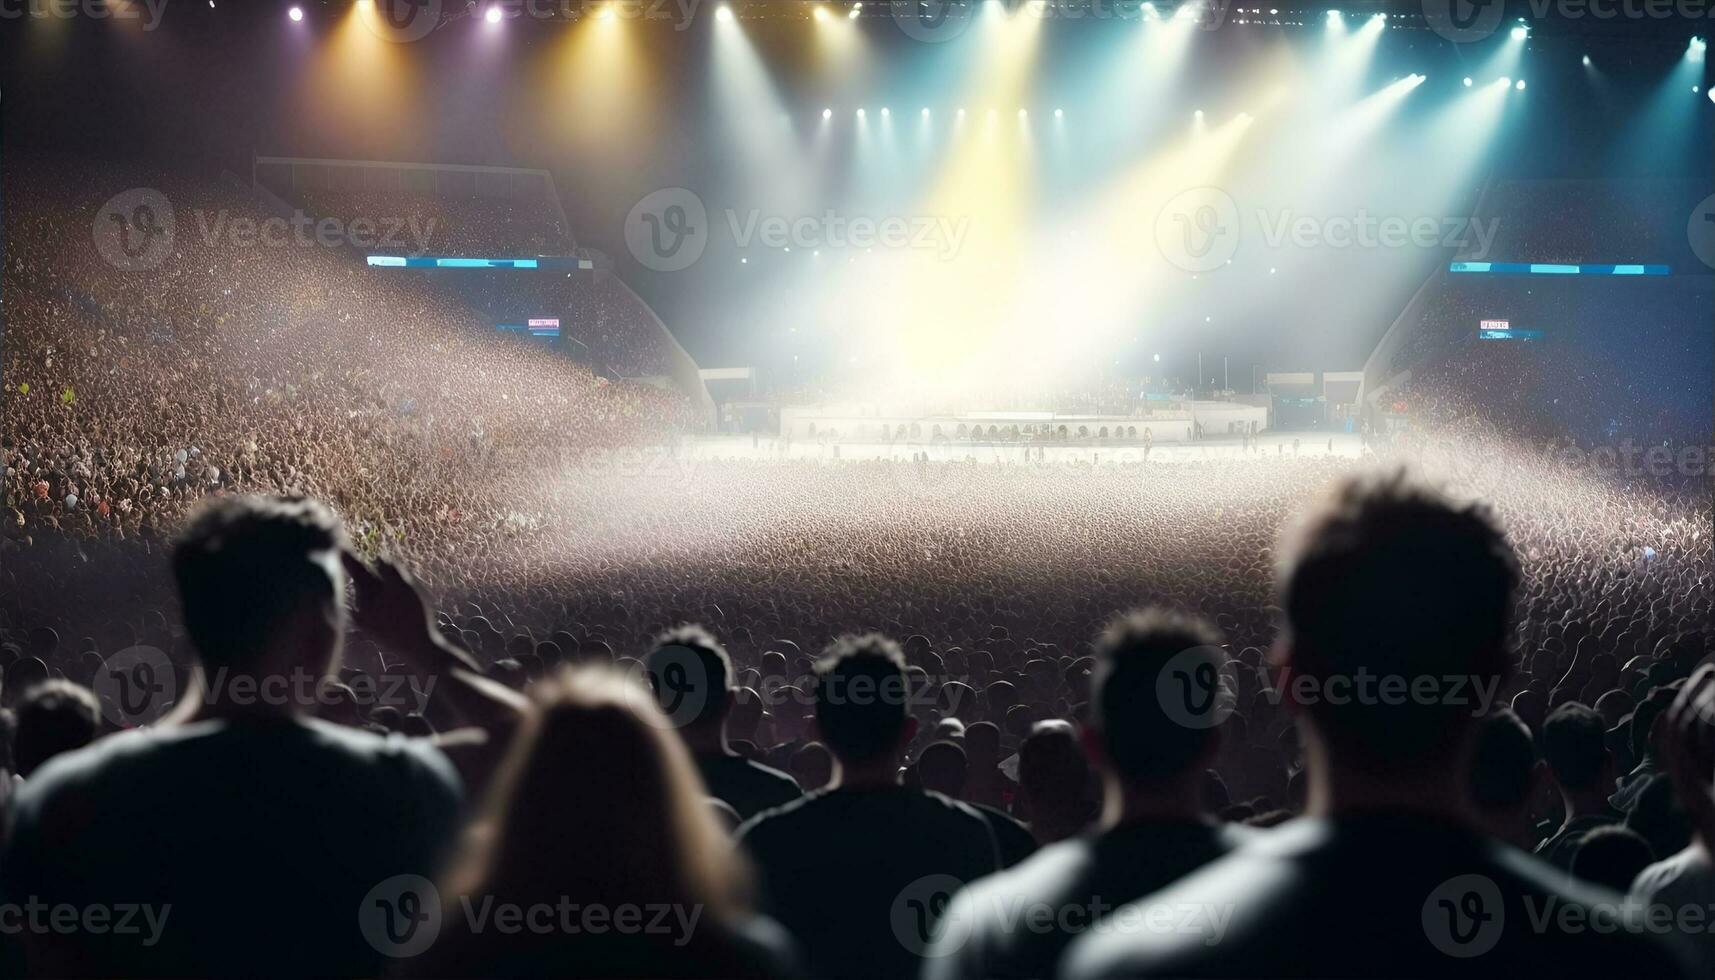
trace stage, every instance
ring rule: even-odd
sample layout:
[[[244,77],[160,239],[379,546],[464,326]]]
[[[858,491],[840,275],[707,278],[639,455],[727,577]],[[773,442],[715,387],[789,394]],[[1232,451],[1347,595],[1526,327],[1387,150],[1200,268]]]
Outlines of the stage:
[[[720,436],[687,439],[680,446],[681,457],[695,460],[724,459],[754,460],[797,459],[840,461],[890,459],[911,460],[914,455],[926,454],[931,461],[974,460],[981,463],[1023,463],[1040,461],[1057,464],[1130,463],[1146,462],[1146,450],[1141,444],[1075,445],[996,443],[933,443],[903,439],[892,442],[858,442],[824,445],[812,440],[784,440],[772,437]],[[1197,442],[1154,446],[1147,450],[1147,462],[1158,463],[1247,458],[1262,459],[1301,456],[1331,456],[1352,459],[1362,456],[1362,441],[1357,435],[1305,432],[1301,433],[1263,433],[1249,441],[1225,437]]]

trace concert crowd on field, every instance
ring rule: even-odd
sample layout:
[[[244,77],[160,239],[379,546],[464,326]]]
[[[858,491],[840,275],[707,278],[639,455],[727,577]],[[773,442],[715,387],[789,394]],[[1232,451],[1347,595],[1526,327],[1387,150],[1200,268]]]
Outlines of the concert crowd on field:
[[[1073,977],[1501,974],[1708,975],[1715,944],[1691,919],[1715,914],[1715,677],[1706,672],[1715,577],[1706,477],[1636,480],[1540,451],[1500,406],[1465,400],[1384,460],[1290,453],[1095,464],[699,459],[673,449],[689,409],[657,388],[600,382],[575,364],[506,336],[425,279],[379,280],[328,248],[239,249],[204,237],[197,215],[250,205],[217,185],[151,178],[178,212],[176,251],[150,271],[116,270],[82,233],[109,189],[27,170],[8,174],[7,280],[6,529],[0,548],[0,785],[8,833],[0,861],[0,971],[52,976],[129,974]],[[1483,377],[1453,354],[1426,354],[1412,388],[1470,400]]]

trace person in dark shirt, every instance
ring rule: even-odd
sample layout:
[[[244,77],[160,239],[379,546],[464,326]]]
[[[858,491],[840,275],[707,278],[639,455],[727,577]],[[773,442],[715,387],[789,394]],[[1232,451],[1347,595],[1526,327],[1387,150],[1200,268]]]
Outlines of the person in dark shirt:
[[[744,821],[762,810],[788,803],[801,795],[797,782],[789,775],[738,755],[728,744],[725,725],[734,703],[733,671],[729,654],[709,632],[699,626],[685,626],[661,634],[643,663],[648,681],[669,723],[675,727],[691,752],[709,795],[730,805]]]
[[[395,655],[418,682],[505,730],[511,705],[482,688],[473,662],[432,630],[427,609],[404,573],[388,563],[373,571],[349,554],[338,519],[322,505],[300,498],[216,497],[191,520],[174,547],[172,564],[199,670],[181,685],[164,657],[108,666],[115,707],[148,718],[149,698],[177,701],[156,726],[115,735],[47,762],[20,790],[0,867],[3,901],[105,909],[132,929],[25,931],[29,972],[48,975],[374,975],[385,961],[360,928],[359,911],[369,890],[396,876],[432,874],[459,827],[462,783],[448,759],[427,741],[378,736],[307,716],[317,688],[291,680],[335,676],[346,626],[346,576],[356,584],[356,625]]]
[[[1174,658],[1189,652],[1188,669],[1218,666],[1220,635],[1204,622],[1159,611],[1149,611],[1120,618],[1099,639],[1091,699],[1092,718],[1083,735],[1084,748],[1102,777],[1104,808],[1098,829],[1045,848],[1016,868],[979,880],[958,893],[943,916],[940,932],[925,965],[924,980],[1050,977],[1065,946],[1081,933],[1097,926],[1114,909],[1168,884],[1231,850],[1242,838],[1240,831],[1216,823],[1200,812],[1204,772],[1218,745],[1217,726],[1186,725],[1168,713],[1157,693],[1157,679]]]
[[[1507,643],[1519,570],[1506,538],[1479,506],[1454,503],[1396,472],[1353,477],[1341,482],[1283,548],[1279,592],[1286,625],[1272,656],[1287,705],[1296,715],[1310,778],[1306,817],[1259,835],[1258,839],[1135,905],[1169,912],[1153,919],[1116,910],[1106,931],[1084,935],[1067,948],[1058,973],[1069,980],[1145,976],[1200,977],[1353,977],[1685,976],[1677,958],[1622,915],[1617,895],[1580,886],[1541,861],[1482,833],[1469,814],[1467,760],[1480,712],[1492,702],[1511,665]],[[1212,701],[1215,676],[1191,689]]]
[[[1613,756],[1606,744],[1606,730],[1600,715],[1583,704],[1572,702],[1555,709],[1544,723],[1542,738],[1545,758],[1565,811],[1563,822],[1555,833],[1537,847],[1536,854],[1563,870],[1570,870],[1572,859],[1585,834],[1594,829],[1619,823],[1625,815],[1608,804],[1615,787]]]
[[[739,840],[758,865],[764,910],[785,925],[804,948],[807,972],[820,978],[915,977],[946,898],[964,884],[999,868],[998,847],[986,821],[969,807],[938,794],[899,785],[900,764],[918,726],[908,711],[911,692],[900,650],[889,638],[873,635],[837,639],[816,669],[816,722],[821,738],[835,758],[837,769],[830,787],[780,808],[764,811],[740,828]]]
[[[955,742],[942,740],[926,746],[919,755],[915,769],[919,787],[955,799],[962,799],[962,789],[966,778],[967,762],[963,749]],[[1001,853],[1002,867],[1011,867],[1035,852],[1037,845],[1029,830],[1014,818],[991,807],[964,801],[986,821],[994,834]]]

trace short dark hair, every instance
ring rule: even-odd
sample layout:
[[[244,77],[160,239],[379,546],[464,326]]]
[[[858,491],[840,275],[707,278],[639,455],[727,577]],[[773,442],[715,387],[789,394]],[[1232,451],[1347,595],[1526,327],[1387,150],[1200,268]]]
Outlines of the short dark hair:
[[[1481,809],[1492,810],[1514,807],[1525,802],[1531,791],[1532,774],[1538,758],[1532,734],[1528,726],[1511,710],[1499,709],[1486,716],[1479,724],[1472,755],[1470,785],[1473,802]]]
[[[98,731],[99,705],[93,693],[85,687],[67,680],[54,678],[32,686],[16,704],[16,729],[14,739],[14,755],[18,774],[27,777],[51,757],[83,747],[93,741]]]
[[[1119,778],[1135,781],[1155,781],[1181,774],[1202,755],[1215,734],[1215,726],[1188,725],[1185,718],[1170,715],[1157,692],[1161,673],[1173,659],[1187,653],[1217,670],[1222,666],[1218,653],[1224,638],[1216,628],[1199,618],[1160,609],[1147,609],[1126,614],[1110,624],[1096,642],[1095,668],[1091,688],[1091,719],[1112,768]]]
[[[708,629],[696,624],[686,624],[660,633],[643,661],[651,689],[664,708],[670,711],[673,698],[700,691],[707,692],[695,706],[694,716],[683,720],[686,725],[712,724],[722,720],[730,706],[733,669],[729,654]],[[673,676],[677,670],[684,670],[688,676]]]
[[[1397,469],[1355,476],[1339,482],[1284,543],[1278,577],[1294,674],[1326,681],[1368,674],[1403,678],[1411,690],[1423,679],[1462,675],[1468,699],[1475,688],[1470,680],[1501,680],[1508,674],[1506,643],[1519,572],[1515,555],[1498,526],[1481,505],[1456,503]],[[1447,699],[1326,698],[1307,704],[1308,714],[1336,751],[1373,771],[1397,773],[1441,765],[1469,729],[1475,705]]]
[[[926,789],[945,789],[953,795],[961,791],[967,777],[967,759],[963,748],[951,741],[937,741],[927,746],[919,753],[917,767],[920,783]]]
[[[910,691],[903,657],[896,643],[882,634],[841,637],[831,644],[815,667],[816,691],[816,718],[828,748],[843,763],[860,764],[874,760],[896,746],[907,720]]]
[[[1584,834],[1573,853],[1569,869],[1573,876],[1605,887],[1621,894],[1628,893],[1635,878],[1657,858],[1647,841],[1634,831],[1618,825],[1607,825],[1594,828]]]
[[[1583,791],[1592,789],[1601,777],[1608,750],[1604,723],[1600,715],[1582,703],[1571,702],[1562,705],[1549,715],[1543,726],[1543,753],[1556,780],[1566,790]]]
[[[345,539],[338,517],[322,503],[304,498],[247,495],[214,498],[201,506],[181,529],[173,550],[172,563],[187,631],[203,663],[246,669],[264,651],[281,623],[312,601],[337,602],[336,581],[313,556],[344,547]]]

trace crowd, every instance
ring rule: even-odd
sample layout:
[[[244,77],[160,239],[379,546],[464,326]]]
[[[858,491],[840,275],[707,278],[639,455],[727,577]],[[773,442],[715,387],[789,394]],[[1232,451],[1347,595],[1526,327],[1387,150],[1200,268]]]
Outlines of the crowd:
[[[175,913],[143,948],[139,936],[25,929],[8,949],[32,973],[412,972],[440,975],[838,976],[1409,975],[1506,972],[1545,962],[1678,975],[1675,956],[1708,956],[1707,937],[1675,928],[1660,942],[1525,925],[1530,901],[1618,910],[1624,891],[1691,909],[1715,874],[1702,847],[1711,759],[1692,699],[1715,691],[1687,679],[1708,655],[1711,559],[1706,510],[1579,474],[1476,459],[1446,496],[1396,476],[1343,474],[1335,460],[1286,457],[1134,468],[976,467],[943,484],[899,482],[946,464],[724,465],[693,473],[699,492],[638,501],[631,531],[597,530],[556,562],[585,558],[609,576],[437,602],[389,561],[365,562],[330,512],[314,504],[229,495],[213,500],[174,540],[171,595],[7,633],[4,665],[11,830],[0,864],[0,898],[82,907],[151,899]],[[1445,899],[1477,922],[1504,909],[1509,925],[1473,962],[1420,909],[1468,875]],[[1459,685],[1422,701],[1337,699],[1334,683],[1370,674]],[[566,908],[697,910],[668,931],[590,929]],[[263,894],[231,902],[237,853],[274,869]],[[607,475],[599,492],[644,497],[669,474]],[[1327,916],[1349,923],[1360,943],[1305,943],[1305,928]],[[99,737],[142,720],[122,678],[152,684],[152,727]],[[56,584],[16,567],[14,616]],[[326,681],[277,702],[254,693],[297,672]],[[510,931],[481,908],[559,909]],[[185,820],[195,822],[196,849],[173,846]],[[354,621],[344,621],[343,577],[352,579]],[[341,831],[356,813],[380,838]],[[1209,864],[1139,909],[1130,904]],[[1137,604],[1183,610],[1112,617]],[[589,556],[605,537],[623,553]],[[419,944],[411,921],[437,923]],[[650,624],[703,623],[659,634]]]
[[[448,289],[367,269],[347,251],[310,242],[246,243],[221,239],[234,216],[260,216],[243,193],[212,182],[79,170],[73,162],[9,161],[8,321],[4,443],[7,518],[14,534],[132,539],[159,535],[177,524],[189,501],[214,492],[292,490],[325,498],[340,508],[357,536],[372,543],[407,532],[467,526],[498,534],[531,518],[519,504],[529,496],[519,485],[602,447],[669,441],[691,421],[684,398],[655,386],[605,381],[564,357],[502,335]],[[88,233],[107,193],[132,184],[153,187],[176,213],[171,249],[153,269],[115,267]]]
[[[426,279],[379,277],[326,246],[247,248],[209,237],[203,214],[249,208],[242,192],[162,177],[53,170],[8,162],[5,538],[0,539],[0,972],[45,975],[277,975],[994,976],[1518,975],[1526,970],[1668,977],[1715,966],[1715,950],[1689,917],[1715,914],[1715,676],[1707,673],[1715,580],[1706,460],[1644,480],[1529,439],[1588,410],[1515,425],[1519,402],[1459,346],[1420,350],[1411,394],[1438,406],[1390,461],[1289,453],[1094,462],[711,458],[678,450],[683,401],[649,386],[605,383],[550,352],[496,335],[480,313]],[[106,263],[82,231],[109,193],[153,185],[179,215],[172,254],[143,272]],[[1591,399],[1625,399],[1616,379],[1582,375]],[[1640,300],[1635,324],[1670,316]]]
[[[1410,382],[1391,394],[1389,401],[1402,401],[1420,428],[1433,434],[1489,423],[1535,443],[1570,437],[1585,446],[1622,443],[1692,445],[1708,438],[1708,380],[1715,366],[1709,344],[1685,327],[1715,302],[1715,290],[1708,277],[1629,278],[1489,277],[1446,273],[1431,283],[1421,317],[1392,364],[1392,372],[1411,370]],[[1539,332],[1535,340],[1481,340],[1477,333],[1483,320],[1505,320],[1512,329]]]

